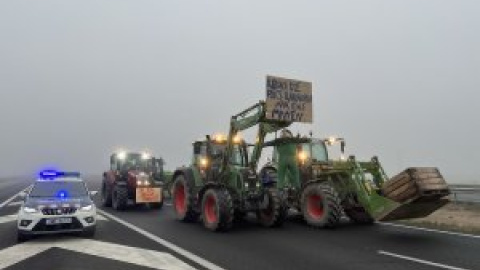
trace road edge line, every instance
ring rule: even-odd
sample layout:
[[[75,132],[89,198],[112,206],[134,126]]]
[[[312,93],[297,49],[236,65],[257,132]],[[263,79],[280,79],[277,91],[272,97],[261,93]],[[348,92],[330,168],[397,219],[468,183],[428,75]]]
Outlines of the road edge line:
[[[452,235],[466,237],[478,239],[480,239],[480,235],[476,235],[463,233],[446,231],[420,227],[407,225],[399,224],[384,222],[376,222],[379,223],[377,224],[403,228],[423,231],[432,232],[445,234]]]
[[[28,189],[32,187],[33,186],[32,184],[28,186],[15,194],[15,195],[1,203],[0,204],[0,209],[4,208],[7,205],[16,198],[23,192],[24,192]]]
[[[115,221],[140,234],[159,244],[164,246],[169,249],[200,265],[207,269],[216,270],[225,270],[225,269],[210,262],[182,248],[149,232],[142,229],[136,226],[101,209],[97,209],[98,212],[114,221]]]
[[[378,254],[392,257],[405,260],[422,264],[451,270],[467,270],[469,269],[457,267],[443,264],[425,260],[412,257],[389,252],[382,250],[378,250],[377,252]]]

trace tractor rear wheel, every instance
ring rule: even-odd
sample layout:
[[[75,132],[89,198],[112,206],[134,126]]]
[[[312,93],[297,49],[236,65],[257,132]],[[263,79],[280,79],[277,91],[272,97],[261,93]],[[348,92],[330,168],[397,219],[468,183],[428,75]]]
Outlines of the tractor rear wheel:
[[[304,188],[301,197],[301,207],[304,220],[310,225],[314,227],[324,227],[331,228],[335,227],[340,223],[340,219],[342,212],[339,196],[333,187],[327,183],[313,183]]]
[[[364,210],[366,209],[360,208],[351,208],[349,209],[345,209],[345,213],[350,219],[352,221],[357,224],[366,225],[370,225],[374,224],[375,220],[370,216],[371,215]]]
[[[128,201],[128,191],[126,186],[116,185],[115,185],[113,189],[112,196],[112,207],[116,210],[124,211],[127,207]]]
[[[227,189],[222,187],[213,187],[207,189],[204,194],[202,200],[202,218],[204,226],[208,229],[212,231],[225,231],[231,228],[233,223],[234,217],[234,212],[233,201],[231,196]]]
[[[257,210],[257,218],[262,225],[266,227],[277,227],[282,225],[286,217],[287,213],[287,209],[283,203],[280,197],[281,197],[279,191],[275,188],[267,188],[265,191],[265,195],[268,200],[268,204],[265,209]]]
[[[108,190],[106,181],[104,178],[102,182],[101,193],[101,204],[106,207],[111,207],[112,205],[112,193]]]
[[[181,221],[188,222],[195,222],[198,218],[198,213],[194,210],[195,200],[195,196],[193,192],[193,184],[187,181],[183,175],[178,175],[173,181],[172,197],[174,209],[177,219]]]

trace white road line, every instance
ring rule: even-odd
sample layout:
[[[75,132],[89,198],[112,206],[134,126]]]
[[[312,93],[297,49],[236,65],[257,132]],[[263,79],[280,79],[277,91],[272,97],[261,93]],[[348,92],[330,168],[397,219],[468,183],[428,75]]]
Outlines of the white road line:
[[[139,233],[157,243],[168,248],[177,253],[202,266],[208,269],[213,270],[224,270],[223,268],[212,263],[174,244],[140,228],[128,222],[123,220],[100,209],[96,210],[108,218],[121,224],[138,233]]]
[[[3,207],[11,202],[23,192],[24,192],[33,186],[34,185],[30,185],[19,192],[17,193],[13,196],[5,201],[1,203],[0,204],[0,209],[3,208]]]
[[[17,219],[17,214],[12,214],[14,215],[1,216],[0,219],[0,224],[16,221]]]
[[[379,254],[387,256],[393,257],[410,261],[422,264],[451,270],[466,270],[468,269],[456,267],[443,264],[420,259],[412,257],[397,254],[381,250],[379,250],[378,253]]]
[[[172,203],[165,203],[166,206],[172,206]]]
[[[58,248],[100,257],[147,267],[155,269],[190,270],[195,269],[179,259],[168,253],[110,243],[88,239],[70,238],[61,238],[59,239],[44,241],[40,240],[36,241],[32,241],[10,247],[0,251],[0,269],[6,268],[52,248]]]
[[[378,224],[383,225],[391,226],[396,227],[404,228],[408,229],[424,231],[431,232],[446,234],[450,235],[466,237],[480,239],[480,235],[475,235],[462,233],[445,231],[433,229],[417,227],[415,226],[411,226],[400,224],[391,223],[377,222]]]
[[[15,206],[23,205],[24,202],[22,201],[18,201],[16,202],[12,202],[8,204],[8,207]]]

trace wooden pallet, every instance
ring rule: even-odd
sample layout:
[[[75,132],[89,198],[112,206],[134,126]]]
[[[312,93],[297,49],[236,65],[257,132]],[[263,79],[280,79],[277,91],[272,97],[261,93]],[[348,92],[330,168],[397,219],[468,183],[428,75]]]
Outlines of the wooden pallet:
[[[437,200],[450,194],[450,192],[447,184],[437,168],[429,168],[413,167],[408,169],[393,177],[385,183],[382,189],[384,196],[400,203],[410,200],[431,201]]]

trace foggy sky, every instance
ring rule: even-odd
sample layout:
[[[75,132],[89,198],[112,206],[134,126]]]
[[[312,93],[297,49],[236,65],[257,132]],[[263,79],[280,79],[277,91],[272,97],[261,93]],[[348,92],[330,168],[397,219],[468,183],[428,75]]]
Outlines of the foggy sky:
[[[189,163],[191,154],[191,142],[209,133],[228,130],[229,117],[265,97],[265,78],[267,74],[312,81],[314,90],[314,126],[298,124],[292,128],[295,133],[313,131],[316,136],[340,135],[346,138],[348,153],[364,159],[377,154],[391,176],[408,166],[438,166],[450,182],[480,182],[478,166],[480,145],[479,103],[480,99],[480,1],[425,1],[419,0],[379,1],[253,1],[166,1],[128,0],[36,1],[2,0],[0,6],[0,176],[31,174],[46,166],[98,174],[107,168],[109,154],[119,147],[135,150],[148,149],[164,157],[170,169]]]

